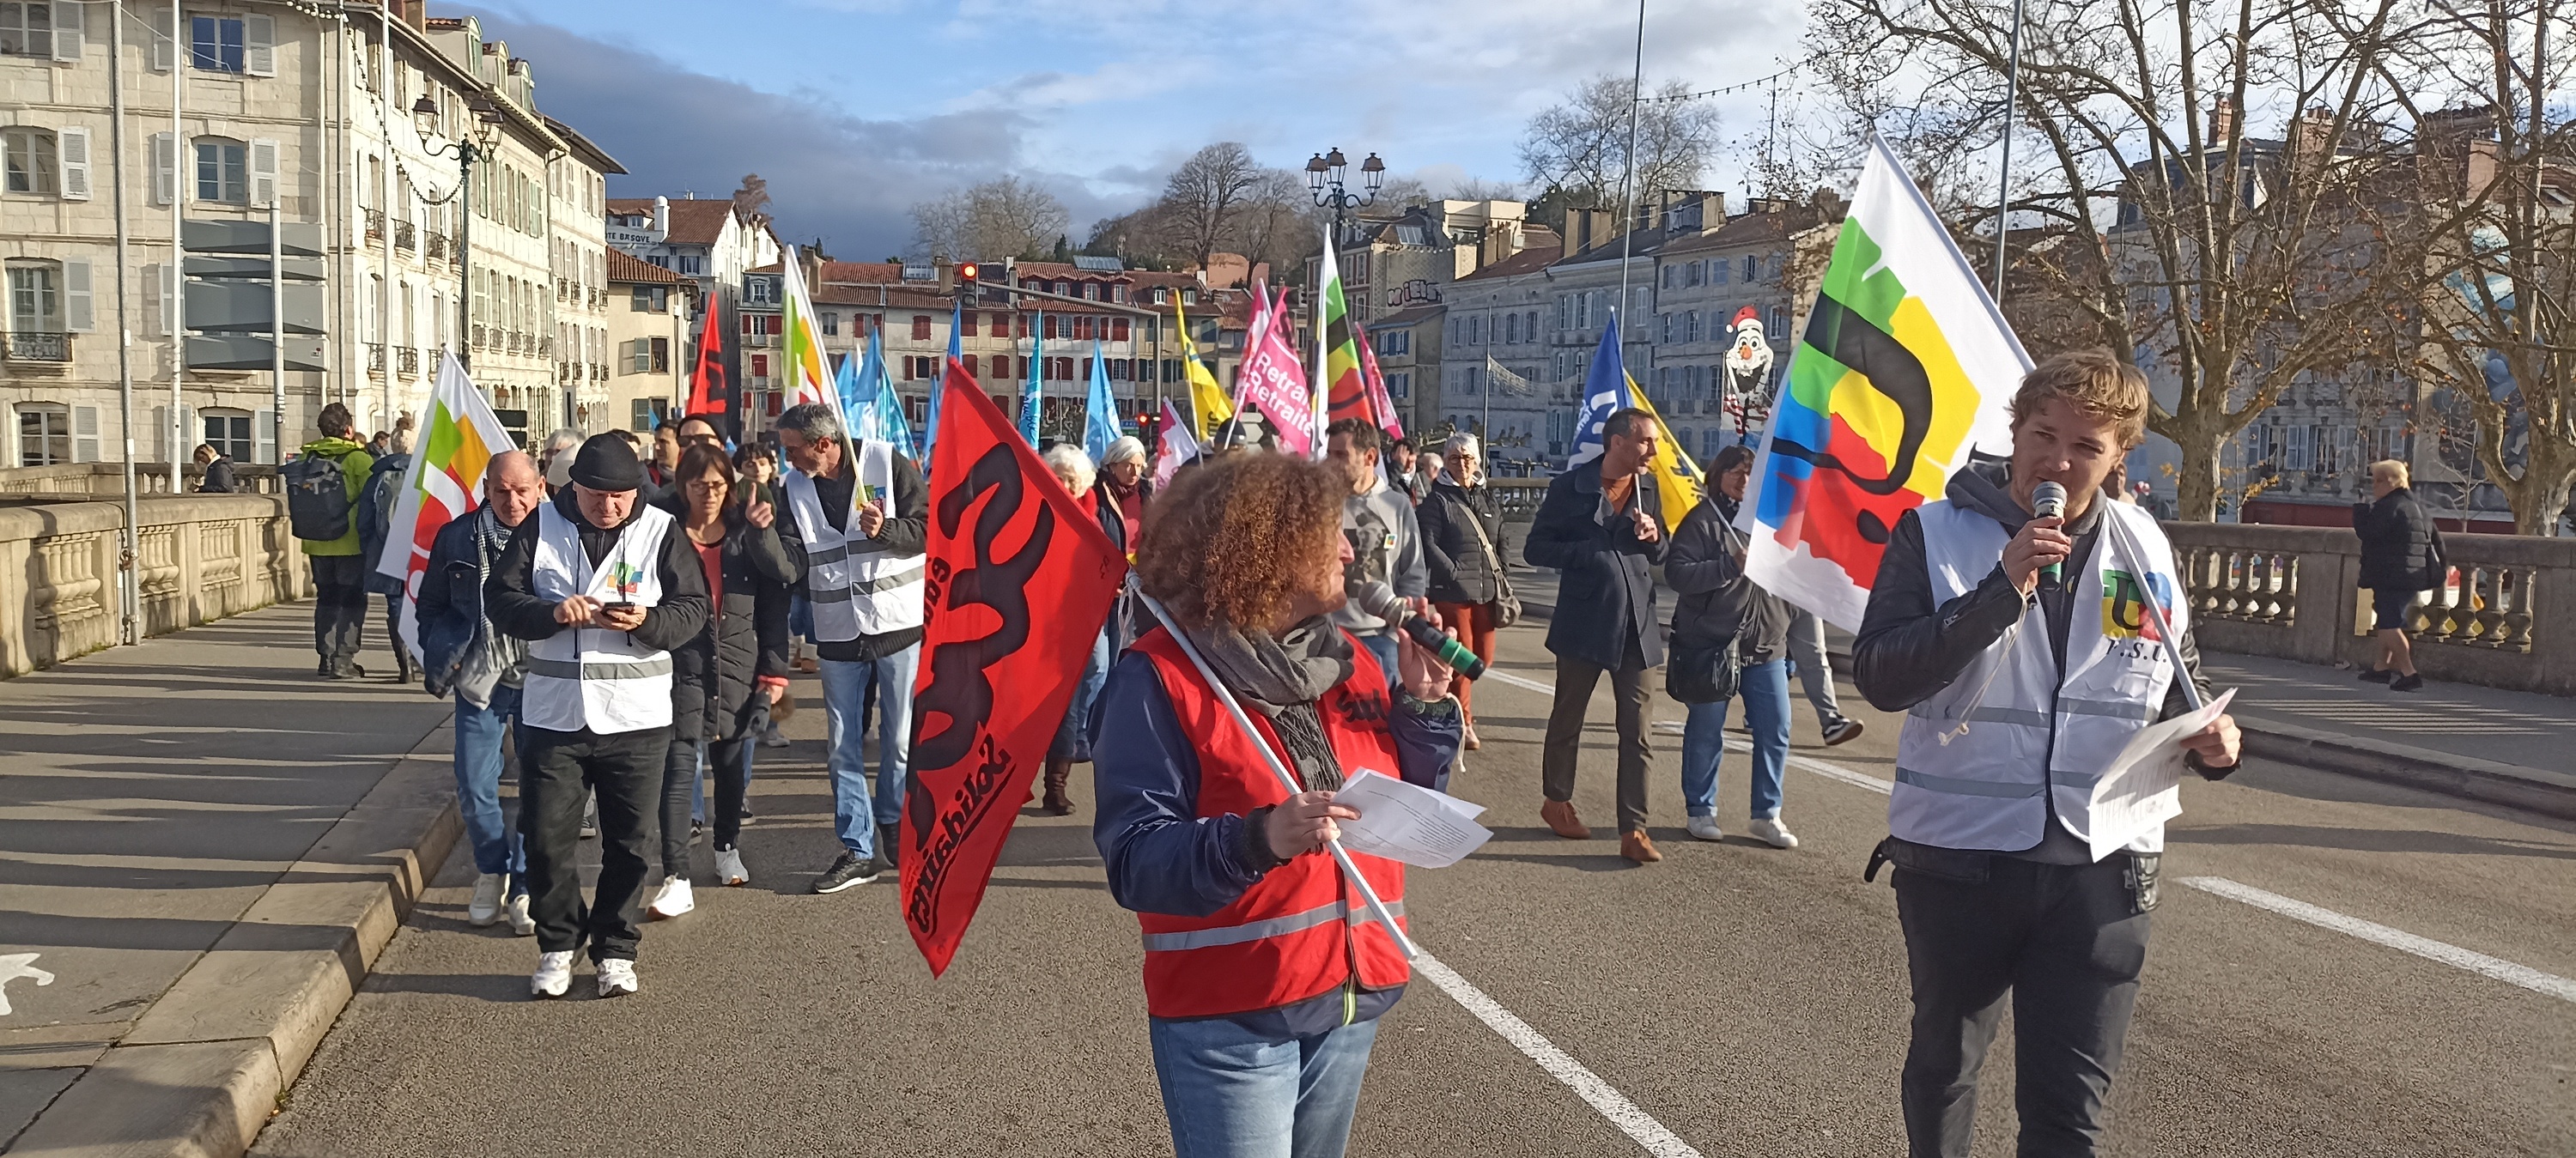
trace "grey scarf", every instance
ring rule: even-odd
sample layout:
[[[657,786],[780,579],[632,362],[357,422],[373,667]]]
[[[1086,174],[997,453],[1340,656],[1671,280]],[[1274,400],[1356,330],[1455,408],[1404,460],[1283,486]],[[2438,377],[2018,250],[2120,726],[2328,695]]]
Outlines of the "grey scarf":
[[[1260,633],[1248,635],[1224,624],[1190,631],[1190,638],[1230,691],[1253,710],[1269,718],[1309,790],[1337,790],[1343,782],[1342,770],[1321,725],[1314,703],[1329,689],[1348,678],[1353,668],[1349,638],[1327,618],[1319,615],[1299,623],[1277,640]]]

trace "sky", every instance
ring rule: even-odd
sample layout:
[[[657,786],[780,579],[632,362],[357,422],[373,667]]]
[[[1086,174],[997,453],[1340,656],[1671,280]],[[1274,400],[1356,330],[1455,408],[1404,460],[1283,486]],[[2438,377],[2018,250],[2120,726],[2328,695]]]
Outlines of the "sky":
[[[471,15],[534,69],[539,109],[583,131],[632,173],[610,178],[611,196],[727,196],[747,172],[765,177],[782,238],[864,261],[903,252],[911,238],[910,205],[1008,173],[1052,190],[1070,209],[1076,245],[1090,222],[1147,204],[1175,164],[1208,142],[1239,140],[1264,162],[1289,168],[1336,146],[1356,165],[1369,151],[1438,192],[1463,179],[1520,180],[1516,146],[1529,119],[1592,75],[1628,75],[1637,45],[1636,8],[1577,0],[1237,0],[1078,2],[1071,0],[737,0],[549,0],[543,3],[432,4],[432,16]],[[1797,52],[1798,0],[1649,0],[1643,65],[1648,89],[1673,79],[1703,90],[1769,74]],[[1714,97],[1730,142],[1763,127],[1762,95]],[[1741,183],[1722,165],[1711,186]]]

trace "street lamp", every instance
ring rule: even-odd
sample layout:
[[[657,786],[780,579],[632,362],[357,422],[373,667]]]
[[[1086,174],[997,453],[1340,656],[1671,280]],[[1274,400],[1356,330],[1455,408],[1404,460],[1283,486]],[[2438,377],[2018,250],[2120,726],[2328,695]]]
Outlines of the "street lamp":
[[[1345,182],[1348,163],[1343,153],[1336,147],[1327,154],[1316,154],[1304,165],[1315,205],[1333,210],[1335,245],[1339,244],[1343,235],[1345,212],[1372,204],[1383,183],[1386,165],[1375,153],[1368,154],[1361,166],[1365,194],[1347,192]]]
[[[459,231],[456,252],[459,265],[458,328],[454,352],[462,365],[470,368],[472,341],[471,212],[472,168],[477,161],[484,159],[497,143],[503,114],[482,97],[470,98],[475,124],[455,141],[441,146],[427,143],[435,132],[442,109],[434,98],[425,92],[410,109],[429,157],[457,157],[461,179],[456,197],[460,202]]]

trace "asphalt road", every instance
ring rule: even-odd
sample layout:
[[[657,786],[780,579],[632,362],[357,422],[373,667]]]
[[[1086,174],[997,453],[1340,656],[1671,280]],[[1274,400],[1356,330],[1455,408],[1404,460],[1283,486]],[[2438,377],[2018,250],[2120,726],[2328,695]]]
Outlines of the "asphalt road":
[[[647,930],[638,997],[596,1002],[583,965],[570,1001],[526,999],[534,943],[462,922],[471,866],[454,860],[379,963],[257,1145],[261,1155],[672,1154],[1146,1155],[1170,1152],[1144,1035],[1135,923],[1108,900],[1084,814],[1061,819],[1025,813],[950,976],[934,984],[905,936],[889,885],[816,898],[804,889],[833,851],[816,710],[796,719],[794,750],[765,753],[744,848],[755,880],[740,890],[701,887],[699,912]],[[1607,1089],[1631,1130],[1674,1139],[1653,1150],[1429,980],[1420,978],[1384,1024],[1350,1151],[1364,1155],[1901,1154],[1895,1089],[1909,1008],[1891,890],[1857,875],[1884,826],[1884,793],[1848,777],[1889,778],[1896,724],[1845,694],[1869,735],[1825,750],[1799,704],[1796,753],[1842,771],[1791,770],[1785,817],[1806,842],[1799,850],[1690,841],[1680,830],[1677,733],[1658,731],[1652,807],[1665,862],[1639,868],[1616,857],[1605,686],[1576,801],[1601,838],[1564,842],[1538,824],[1538,745],[1548,701],[1538,690],[1491,678],[1477,689],[1485,748],[1470,756],[1457,792],[1490,807],[1493,843],[1453,869],[1414,872],[1408,905],[1421,945]],[[2108,1152],[2119,1155],[2565,1155],[2576,1152],[2576,970],[2576,827],[2325,773],[2257,763],[2223,784],[2187,784],[2127,1063],[2113,1094]],[[2215,877],[2435,942],[2433,960],[2180,882]],[[1978,1154],[2011,1153],[2012,1052],[2001,1044],[1986,1068]],[[1503,669],[1543,684],[1551,668],[1536,625],[1503,632]],[[1732,833],[1744,819],[1743,757],[1727,759],[1719,814]]]

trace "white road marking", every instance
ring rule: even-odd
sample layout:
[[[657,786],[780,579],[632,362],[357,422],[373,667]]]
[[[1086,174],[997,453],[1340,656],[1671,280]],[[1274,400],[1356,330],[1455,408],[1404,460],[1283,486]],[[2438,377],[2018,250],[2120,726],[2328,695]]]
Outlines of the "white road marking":
[[[48,986],[54,982],[55,974],[32,965],[41,954],[35,953],[0,955],[0,1016],[8,1015],[13,1011],[6,994],[6,983],[21,978],[33,979],[37,986]]]
[[[2344,914],[2217,876],[2180,877],[2184,885],[2298,920],[2567,1001],[2576,1003],[2576,981]]]
[[[1443,963],[1427,953],[1414,960],[1413,966],[1461,1005],[1584,1100],[1656,1158],[1701,1158],[1700,1153],[1598,1076]]]
[[[1497,668],[1489,668],[1486,679],[1496,680],[1545,695],[1553,695],[1554,689],[1552,684],[1537,681]]]

